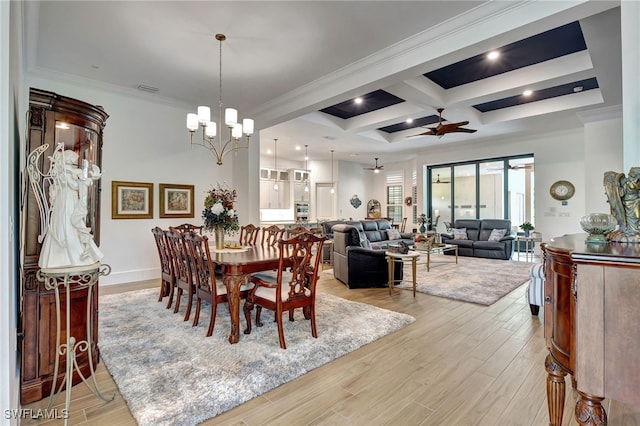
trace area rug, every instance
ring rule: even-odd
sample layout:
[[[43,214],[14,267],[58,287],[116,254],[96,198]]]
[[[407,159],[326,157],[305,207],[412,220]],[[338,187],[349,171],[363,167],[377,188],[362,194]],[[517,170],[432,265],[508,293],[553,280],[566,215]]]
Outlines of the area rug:
[[[460,256],[457,264],[455,264],[455,256],[443,255],[431,255],[430,272],[426,271],[426,256],[422,255],[417,266],[417,291],[431,295],[484,305],[491,305],[510,292],[530,279],[530,270],[532,263],[504,260],[486,259]],[[410,263],[405,263],[403,281],[398,287],[412,290],[412,275]]]
[[[408,315],[391,311],[325,294],[318,294],[316,302],[318,339],[311,337],[310,322],[304,319],[301,310],[296,310],[295,322],[284,321],[287,350],[282,350],[279,346],[277,327],[271,311],[263,311],[263,327],[254,327],[250,335],[241,334],[239,343],[232,345],[227,341],[230,330],[229,312],[226,303],[218,306],[215,329],[211,337],[205,337],[210,313],[210,304],[203,304],[199,327],[191,327],[191,321],[183,322],[183,314],[175,314],[165,308],[166,303],[157,303],[157,289],[147,289],[101,297],[99,323],[101,356],[139,425],[194,425],[215,416],[316,368],[414,322],[415,318]],[[241,330],[246,325],[241,314]]]

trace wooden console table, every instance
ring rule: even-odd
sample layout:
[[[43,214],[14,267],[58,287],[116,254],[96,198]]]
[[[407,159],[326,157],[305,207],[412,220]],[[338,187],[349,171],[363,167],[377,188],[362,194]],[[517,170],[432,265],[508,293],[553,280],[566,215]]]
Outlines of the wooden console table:
[[[603,245],[585,244],[586,234],[574,234],[552,239],[549,243],[542,243],[545,264],[544,311],[545,338],[549,353],[545,361],[547,376],[547,394],[550,424],[561,426],[565,396],[565,375],[573,375],[572,383],[580,395],[575,408],[576,419],[580,425],[607,425],[607,416],[601,402],[606,397],[629,405],[640,406],[640,342],[637,331],[640,316],[640,244],[610,243]]]

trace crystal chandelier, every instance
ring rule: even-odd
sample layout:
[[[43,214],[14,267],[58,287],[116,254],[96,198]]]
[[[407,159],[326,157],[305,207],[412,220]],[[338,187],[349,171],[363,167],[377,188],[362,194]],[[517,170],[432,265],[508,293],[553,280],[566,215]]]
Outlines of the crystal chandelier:
[[[198,106],[197,113],[191,113],[187,114],[187,127],[191,136],[191,144],[202,146],[210,150],[216,157],[218,165],[222,165],[224,157],[231,152],[237,152],[238,148],[249,148],[249,140],[254,131],[254,120],[246,118],[240,124],[238,121],[238,110],[231,108],[226,108],[224,118],[224,123],[228,128],[229,135],[227,140],[223,142],[223,117],[222,88],[222,43],[227,37],[223,34],[216,34],[215,37],[220,43],[219,52],[219,90],[218,113],[218,123],[211,121],[211,111],[209,107],[205,106]],[[200,126],[202,129],[202,142],[194,142],[193,137],[195,132]],[[240,145],[239,141],[244,133],[246,137],[246,145]],[[217,126],[221,128],[217,132]],[[218,137],[216,142],[217,133]]]

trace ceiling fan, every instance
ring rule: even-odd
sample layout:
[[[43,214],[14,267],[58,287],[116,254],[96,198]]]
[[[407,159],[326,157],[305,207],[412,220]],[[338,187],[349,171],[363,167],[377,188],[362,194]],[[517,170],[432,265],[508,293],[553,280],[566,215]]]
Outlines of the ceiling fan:
[[[469,133],[473,133],[477,131],[476,129],[470,129],[462,127],[469,124],[469,121],[465,121],[454,123],[442,123],[442,113],[445,108],[438,108],[437,111],[439,114],[439,121],[437,126],[433,127],[427,127],[428,131],[415,135],[411,135],[414,136],[433,135],[441,137],[448,133],[458,132]]]
[[[382,165],[378,165],[378,157],[376,157],[375,160],[375,166],[373,167],[367,167],[363,169],[366,170],[372,170],[375,172],[373,173],[378,173],[382,170],[384,166]]]
[[[532,163],[527,163],[523,164],[509,164],[508,167],[509,170],[529,170],[534,168],[534,164]],[[485,170],[490,171],[497,171],[499,172],[504,170],[503,167],[490,167]]]
[[[446,184],[450,183],[450,180],[446,180],[446,178],[443,178],[443,180],[440,179],[440,175],[438,173],[437,175],[437,179],[431,183],[436,184]]]

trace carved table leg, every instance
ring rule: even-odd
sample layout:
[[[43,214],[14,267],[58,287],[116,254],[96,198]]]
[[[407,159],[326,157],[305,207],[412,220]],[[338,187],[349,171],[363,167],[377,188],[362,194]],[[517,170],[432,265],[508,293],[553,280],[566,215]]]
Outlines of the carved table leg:
[[[580,425],[598,426],[603,425],[603,426],[607,425],[607,417],[606,412],[601,403],[604,398],[592,395],[578,391],[580,397],[576,404],[575,411],[576,419]]]
[[[561,426],[563,414],[565,397],[565,376],[568,372],[559,364],[554,359],[550,353],[545,360],[545,368],[548,374],[547,381],[547,398],[550,426]]]
[[[240,287],[246,280],[247,275],[228,275],[226,273],[223,277],[223,282],[227,289],[228,306],[229,308],[231,323],[231,333],[229,337],[229,341],[232,345],[239,341],[239,329],[240,317],[239,313],[240,297]]]

